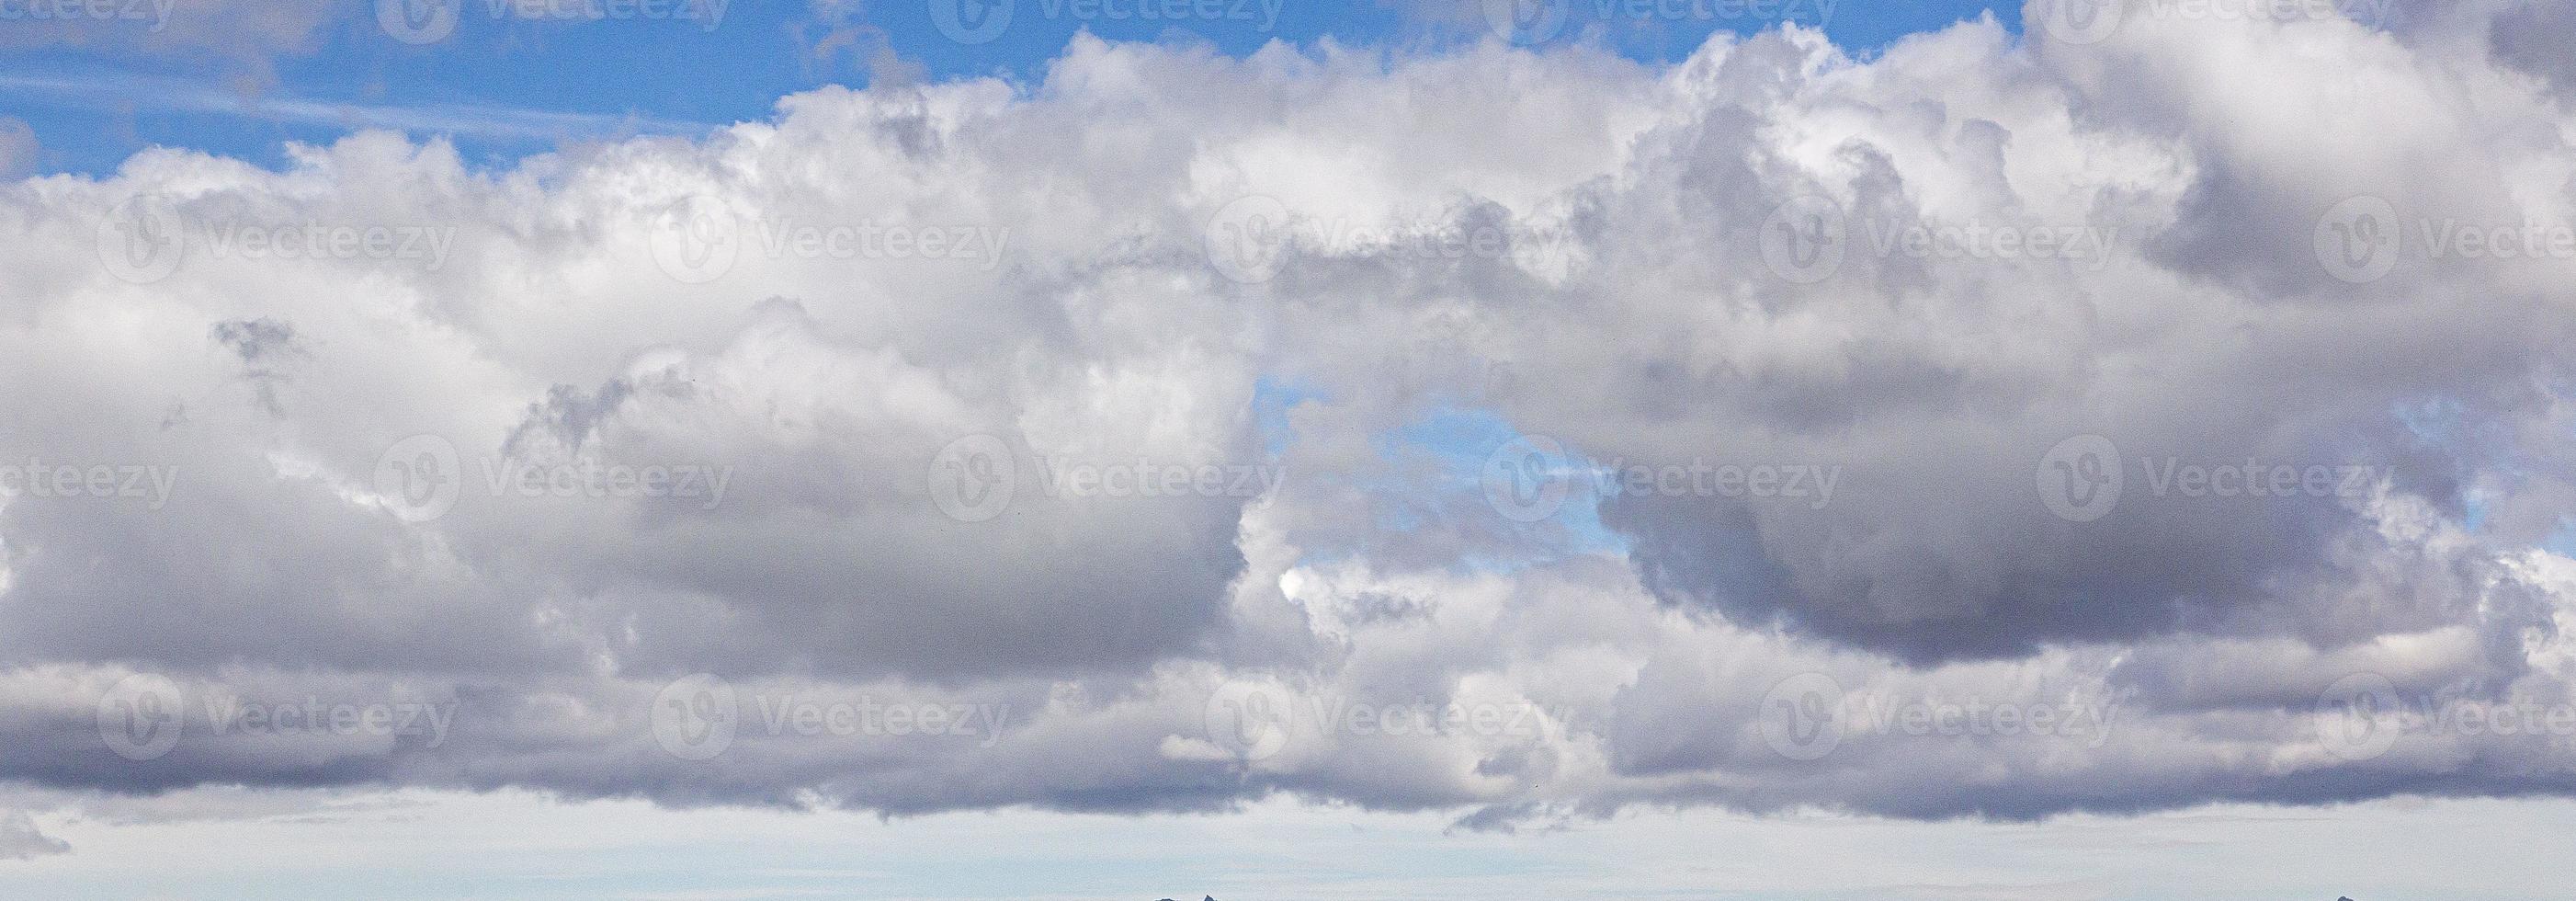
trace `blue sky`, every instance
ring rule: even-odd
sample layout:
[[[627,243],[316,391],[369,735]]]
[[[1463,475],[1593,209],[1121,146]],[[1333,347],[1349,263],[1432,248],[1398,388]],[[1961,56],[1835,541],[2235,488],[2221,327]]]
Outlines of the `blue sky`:
[[[462,0],[452,34],[421,46],[392,39],[368,2],[334,5],[295,40],[242,35],[237,48],[217,50],[158,39],[189,24],[141,20],[92,23],[94,38],[67,41],[47,38],[57,23],[20,18],[0,23],[18,33],[0,42],[0,114],[28,122],[43,149],[37,171],[101,174],[152,144],[198,149],[275,166],[287,141],[324,142],[359,125],[402,128],[418,139],[449,135],[476,165],[499,166],[570,140],[655,132],[692,133],[714,125],[765,118],[780,96],[829,84],[865,86],[887,60],[938,80],[996,74],[1033,81],[1082,29],[1108,39],[1206,42],[1229,54],[1247,54],[1275,39],[1307,47],[1325,38],[1351,45],[1427,50],[1492,36],[1486,18],[1473,5],[1443,12],[1398,2],[1321,3],[1308,0],[1208,0],[1213,18],[1139,16],[1139,0],[1010,0],[1011,19],[991,39],[964,43],[941,32],[932,3],[980,0],[888,0],[837,16],[804,4],[729,0],[709,15],[585,19],[495,11],[498,0]],[[1755,30],[1781,20],[1817,23],[1841,46],[1865,53],[1899,37],[1991,11],[2009,27],[2018,27],[2019,6],[1952,0],[1789,0],[1774,13],[1757,13],[1707,0],[1571,0],[1564,21],[1543,43],[1598,40],[1642,61],[1681,59],[1716,29]],[[170,16],[193,15],[183,3]]]

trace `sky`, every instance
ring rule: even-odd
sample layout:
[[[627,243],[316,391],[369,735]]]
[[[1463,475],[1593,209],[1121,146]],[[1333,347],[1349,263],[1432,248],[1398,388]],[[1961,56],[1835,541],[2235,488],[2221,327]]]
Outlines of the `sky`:
[[[394,36],[369,3],[283,4],[254,17],[227,12],[238,4],[134,0],[76,40],[49,40],[45,32],[65,30],[36,3],[7,23],[11,64],[0,89],[0,113],[28,123],[44,147],[35,171],[105,174],[145,146],[183,146],[278,165],[283,141],[327,141],[353,127],[398,128],[420,138],[450,136],[476,165],[499,167],[562,142],[654,134],[700,135],[731,123],[766,120],[780,97],[829,85],[863,87],[883,77],[949,79],[1000,74],[1022,83],[1036,82],[1077,32],[1120,41],[1202,43],[1239,57],[1275,40],[1304,47],[1323,40],[1394,49],[1453,47],[1485,38],[1493,32],[1481,8],[1419,8],[1408,4],[1235,0],[1198,5],[1133,2],[1023,0],[989,37],[957,25],[962,41],[942,31],[927,0],[850,4],[699,0],[625,4],[462,0],[438,39],[414,45]],[[2009,26],[2018,22],[2018,6],[1923,0],[1859,3],[1804,0],[1761,8],[1685,2],[1603,4],[1564,3],[1565,16],[1546,38],[1527,32],[1530,46],[1584,40],[1588,34],[1643,62],[1683,59],[1714,31],[1751,32],[1786,21],[1819,26],[1843,46],[1868,51],[1906,34],[1992,13]]]
[[[2530,898],[2560,895],[2576,776],[2576,11],[2495,0],[1947,4],[1089,2],[296,4],[198,0],[79,5],[0,0],[0,630],[0,895],[50,897],[390,897],[939,897]]]

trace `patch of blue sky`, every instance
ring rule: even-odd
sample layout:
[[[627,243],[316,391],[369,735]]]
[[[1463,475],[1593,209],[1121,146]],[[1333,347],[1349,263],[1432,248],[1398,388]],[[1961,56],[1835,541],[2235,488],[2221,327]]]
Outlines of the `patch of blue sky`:
[[[1264,375],[1256,379],[1252,403],[1258,437],[1268,459],[1275,461],[1285,453],[1295,433],[1289,413],[1297,406],[1308,401],[1329,401],[1329,396],[1319,388],[1301,380]]]
[[[1625,554],[1628,540],[1603,524],[1598,513],[1602,501],[1617,490],[1615,481],[1604,479],[1600,466],[1580,451],[1546,436],[1528,436],[1492,410],[1445,406],[1420,419],[1381,437],[1378,447],[1390,461],[1407,452],[1418,453],[1437,463],[1436,490],[1474,499],[1467,509],[1489,512],[1508,522],[1500,507],[1513,506],[1509,499],[1496,500],[1488,492],[1528,491],[1531,497],[1540,497],[1548,481],[1563,483],[1563,499],[1542,520],[1519,524],[1527,531],[1553,540],[1563,554]],[[1471,565],[1494,570],[1520,569],[1533,564],[1529,558],[1501,555]],[[1398,529],[1419,524],[1381,523]]]

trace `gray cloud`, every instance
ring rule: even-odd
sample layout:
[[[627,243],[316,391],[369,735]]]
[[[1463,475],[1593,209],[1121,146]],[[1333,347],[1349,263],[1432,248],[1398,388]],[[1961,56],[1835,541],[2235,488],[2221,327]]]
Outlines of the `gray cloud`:
[[[1492,829],[1643,804],[1816,805],[1912,817],[2144,810],[2226,799],[2321,803],[2399,793],[2516,795],[2570,790],[2576,564],[2545,548],[2568,514],[2568,255],[2484,252],[2576,221],[2558,88],[2470,27],[2465,6],[2392,35],[2344,22],[2133,21],[2093,46],[1966,23],[1856,62],[1803,29],[1717,40],[1671,68],[1645,68],[1575,42],[1533,53],[1487,44],[1424,57],[1275,47],[1237,61],[1200,49],[1076,40],[1035,90],[986,81],[811,92],[706,139],[637,138],[474,172],[448,146],[365,132],[267,169],[156,149],[107,179],[51,178],[0,188],[11,288],[1,297],[0,539],[0,775],[89,801],[198,785],[534,787],[573,796],[878,809],[1221,810],[1277,791],[1458,816]],[[2385,202],[2402,241],[2378,250],[2347,212],[2356,196]],[[2211,77],[2254,70],[2273,92]]]

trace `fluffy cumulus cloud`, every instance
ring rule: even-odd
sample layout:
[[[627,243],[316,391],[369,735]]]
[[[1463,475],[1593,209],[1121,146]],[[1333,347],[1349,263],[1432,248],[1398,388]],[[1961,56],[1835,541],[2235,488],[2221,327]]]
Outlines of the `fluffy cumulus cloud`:
[[[920,811],[1029,805],[1084,810],[1215,810],[1278,791],[1508,827],[1641,805],[1816,806],[1920,817],[2576,789],[2576,562],[2569,561],[2576,160],[2558,20],[2519,6],[2467,2],[2282,18],[2139,6],[2106,21],[2034,6],[2027,36],[1971,21],[1856,60],[1799,28],[1715,39],[1679,64],[1646,67],[1579,42],[1410,54],[1275,45],[1248,57],[1078,37],[1036,84],[976,80],[796,94],[772,118],[693,139],[638,139],[475,170],[447,146],[372,132],[293,152],[283,168],[154,149],[105,178],[39,177],[0,187],[0,618],[0,779],[93,800],[197,785],[531,787],[570,795]],[[0,854],[57,850],[20,816]]]

